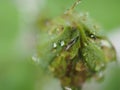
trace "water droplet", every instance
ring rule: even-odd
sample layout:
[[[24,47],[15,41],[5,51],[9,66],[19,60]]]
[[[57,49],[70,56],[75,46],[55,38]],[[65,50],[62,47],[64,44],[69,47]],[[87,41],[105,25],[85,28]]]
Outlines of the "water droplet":
[[[81,0],[78,0],[76,3],[76,5],[80,4],[81,2]]]
[[[96,36],[94,34],[90,34],[90,36],[91,38],[96,39]]]
[[[89,37],[93,38],[95,36],[93,34]]]
[[[65,90],[73,90],[71,88],[67,87],[65,87]]]
[[[53,48],[56,48],[57,46],[57,44],[55,43],[53,43]]]
[[[62,40],[60,43],[61,46],[64,46],[65,44],[64,40],[63,42]]]

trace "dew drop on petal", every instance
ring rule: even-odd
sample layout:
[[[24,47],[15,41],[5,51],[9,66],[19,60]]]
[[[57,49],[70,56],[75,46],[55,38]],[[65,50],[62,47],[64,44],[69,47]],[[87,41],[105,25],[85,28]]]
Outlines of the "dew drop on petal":
[[[64,46],[65,44],[64,40],[63,42],[62,40],[60,43],[61,46]]]
[[[95,36],[93,34],[89,37],[93,38]]]
[[[95,40],[96,38],[97,37],[93,34],[92,34],[89,36]]]
[[[56,48],[57,46],[57,44],[55,43],[53,43],[53,48]]]

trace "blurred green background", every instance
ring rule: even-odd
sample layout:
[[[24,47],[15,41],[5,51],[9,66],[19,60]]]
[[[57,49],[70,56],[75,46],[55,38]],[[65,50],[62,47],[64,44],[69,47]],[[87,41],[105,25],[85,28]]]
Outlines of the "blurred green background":
[[[112,29],[120,26],[120,14],[119,10],[120,6],[120,0],[113,0],[115,1],[111,0],[80,0],[83,2],[77,6],[76,9],[79,12],[89,12],[90,16],[102,25],[105,29],[106,30],[110,30]],[[48,9],[49,8],[48,12],[53,16],[57,16],[60,15],[72,5],[75,0],[68,0],[70,1],[66,0],[47,0],[47,4],[46,8]]]
[[[0,90],[49,90],[51,89],[44,89],[42,88],[43,84],[47,84],[45,83],[50,79],[51,81],[51,78],[47,76],[46,77],[48,78],[44,79],[45,75],[42,75],[41,69],[39,67],[36,63],[31,60],[31,54],[27,54],[25,55],[20,53],[22,51],[24,51],[24,48],[20,47],[20,50],[15,48],[20,46],[16,44],[16,40],[17,40],[20,30],[20,23],[22,22],[19,22],[21,15],[17,6],[12,0],[0,0]],[[85,12],[89,12],[91,17],[102,25],[106,32],[111,33],[109,32],[115,29],[120,27],[120,10],[119,12],[120,6],[120,0],[83,0],[81,4],[80,5],[76,7],[76,11],[82,12],[81,11]],[[71,6],[75,0],[43,0],[45,2],[44,9],[42,10],[47,10],[49,14],[48,15],[54,18],[56,16],[63,14],[63,12]],[[99,90],[120,90],[120,85],[119,87],[120,79],[120,69],[119,65],[114,65],[113,68],[110,68],[109,73],[106,74],[107,78],[105,80],[102,84]],[[50,83],[52,89],[51,90],[54,90],[54,83],[52,86]],[[19,41],[17,41],[17,42],[21,42]]]

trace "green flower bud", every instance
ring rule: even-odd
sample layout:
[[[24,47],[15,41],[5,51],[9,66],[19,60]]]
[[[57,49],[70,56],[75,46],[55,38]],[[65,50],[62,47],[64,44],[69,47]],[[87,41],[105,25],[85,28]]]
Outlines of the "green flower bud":
[[[113,61],[116,59],[116,55],[115,50],[110,42],[105,36],[101,34],[101,31],[92,21],[86,14],[82,14],[82,16],[79,15],[81,14],[73,13],[73,8],[77,5],[77,1],[72,7],[72,8],[67,11],[63,16],[58,17],[53,20],[49,20],[44,23],[41,22],[44,20],[38,21],[42,23],[40,24],[41,28],[40,28],[38,41],[37,48],[37,55],[40,61],[39,60],[41,66],[49,71],[50,70],[54,75],[56,78],[60,79],[62,87],[66,90],[65,88],[67,87],[72,89],[73,90],[80,90],[80,89],[85,81],[90,78],[94,77],[95,75],[99,75],[99,73],[103,71],[108,62]]]

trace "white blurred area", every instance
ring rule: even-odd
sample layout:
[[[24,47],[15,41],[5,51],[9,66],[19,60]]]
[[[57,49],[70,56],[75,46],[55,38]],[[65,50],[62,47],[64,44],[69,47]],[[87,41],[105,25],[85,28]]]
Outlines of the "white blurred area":
[[[44,1],[46,0],[14,0],[14,1],[16,4],[20,12],[21,15],[22,13],[22,18],[27,21],[29,21],[30,19],[30,21],[35,19],[38,14],[44,5]]]
[[[120,27],[118,28],[111,31],[113,32],[110,32],[108,36],[115,48],[117,53],[117,57],[120,63]]]
[[[34,26],[33,26],[40,13],[40,11],[44,5],[44,1],[46,0],[13,0],[13,1],[18,9],[19,13],[19,31],[17,36],[18,36],[16,40],[16,45],[15,45],[17,49],[18,52],[19,50],[20,54],[22,54],[24,56],[32,54],[34,52],[35,42],[36,39],[34,29],[35,29]],[[30,52],[33,51],[32,53]]]
[[[23,57],[24,55],[25,57],[29,55],[33,55],[35,46],[36,40],[36,36],[35,36],[36,34],[34,28],[35,30],[34,26],[33,26],[36,21],[37,17],[38,19],[38,15],[39,15],[41,10],[44,5],[45,0],[13,0],[15,3],[19,11],[19,30],[16,41],[15,45],[17,49],[17,53],[19,50],[20,55],[21,53]],[[46,81],[37,80],[35,86],[34,90],[61,90],[60,82],[58,80],[54,79],[49,76],[49,79],[45,78],[46,77],[42,78]],[[33,52],[31,52],[32,50]],[[32,56],[31,57],[32,59]]]

